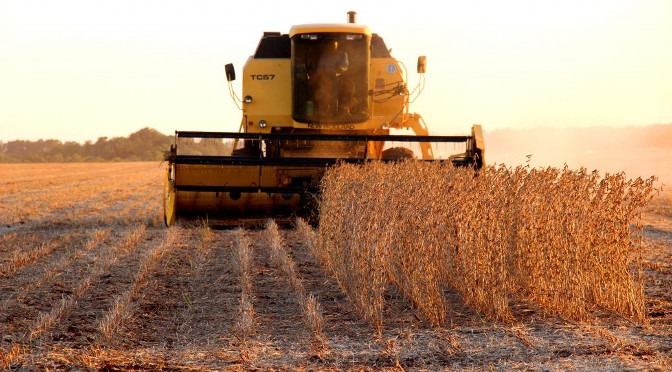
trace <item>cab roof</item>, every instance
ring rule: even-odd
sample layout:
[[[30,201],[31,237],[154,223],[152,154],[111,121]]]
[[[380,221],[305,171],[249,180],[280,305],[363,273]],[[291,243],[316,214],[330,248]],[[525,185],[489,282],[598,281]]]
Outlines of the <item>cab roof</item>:
[[[346,33],[363,34],[371,37],[371,32],[368,26],[364,25],[347,23],[345,24],[329,24],[325,23],[323,24],[313,24],[295,25],[291,27],[289,34],[290,38],[298,34],[319,33]]]

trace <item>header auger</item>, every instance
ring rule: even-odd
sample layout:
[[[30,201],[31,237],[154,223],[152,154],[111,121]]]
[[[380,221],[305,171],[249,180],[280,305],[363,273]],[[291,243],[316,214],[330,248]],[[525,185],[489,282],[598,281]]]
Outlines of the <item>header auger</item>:
[[[417,71],[421,79],[417,88],[409,92],[404,65],[392,57],[382,38],[369,30],[367,26],[355,23],[355,12],[349,12],[347,24],[310,24],[293,26],[288,34],[265,31],[256,50],[243,67],[242,82],[242,100],[238,100],[231,84],[236,74],[232,64],[227,64],[225,70],[232,96],[242,105],[242,119],[239,132],[217,132],[175,131],[175,143],[167,154],[168,168],[165,181],[164,204],[164,219],[167,226],[173,225],[177,216],[193,214],[233,216],[294,214],[310,203],[316,192],[326,168],[339,162],[362,163],[368,161],[397,161],[406,157],[426,161],[449,161],[456,166],[466,166],[480,169],[484,163],[484,143],[481,125],[473,125],[468,135],[444,136],[431,136],[420,114],[408,112],[413,92],[421,92],[427,60],[422,56],[418,58]],[[438,154],[437,145],[450,143],[461,147],[457,154]],[[390,134],[394,129],[411,129],[414,135]]]

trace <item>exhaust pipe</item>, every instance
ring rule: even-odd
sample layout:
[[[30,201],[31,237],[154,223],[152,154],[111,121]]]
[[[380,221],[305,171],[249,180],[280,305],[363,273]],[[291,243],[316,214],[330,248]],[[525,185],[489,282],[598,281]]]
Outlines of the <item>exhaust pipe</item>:
[[[348,11],[347,16],[347,22],[352,24],[356,23],[356,12],[354,11]]]

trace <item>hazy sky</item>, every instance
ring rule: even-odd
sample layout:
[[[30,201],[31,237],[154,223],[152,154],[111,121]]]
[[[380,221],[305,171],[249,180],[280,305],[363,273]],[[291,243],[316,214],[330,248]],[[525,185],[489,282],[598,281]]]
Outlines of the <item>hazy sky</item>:
[[[27,139],[94,140],[103,136],[125,136],[146,126],[170,135],[176,130],[237,131],[242,115],[229,96],[222,65],[233,62],[239,74],[264,31],[288,32],[292,24],[345,21],[347,10],[358,11],[358,20],[383,37],[394,56],[408,66],[411,87],[419,82],[414,70],[417,56],[427,55],[426,89],[410,108],[424,117],[431,131],[437,134],[460,134],[468,131],[472,123],[481,123],[485,130],[542,126],[570,127],[598,125],[622,126],[672,123],[672,0],[588,0],[356,1],[139,1],[6,0],[0,3],[0,141]],[[234,86],[240,95],[240,80]]]

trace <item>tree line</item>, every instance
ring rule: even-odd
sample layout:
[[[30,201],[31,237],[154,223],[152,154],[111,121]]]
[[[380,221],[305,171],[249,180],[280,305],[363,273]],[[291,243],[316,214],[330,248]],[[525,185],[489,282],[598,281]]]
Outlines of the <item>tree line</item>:
[[[72,141],[63,142],[55,139],[31,141],[19,140],[4,142],[0,142],[0,162],[9,163],[46,163],[69,162],[110,162],[133,161],[161,161],[174,142],[174,136],[163,134],[152,128],[144,128],[126,137],[101,137],[95,142],[89,140],[83,144]],[[232,145],[219,140],[196,140],[190,139],[181,141],[178,145],[180,152],[198,155],[226,154]]]

